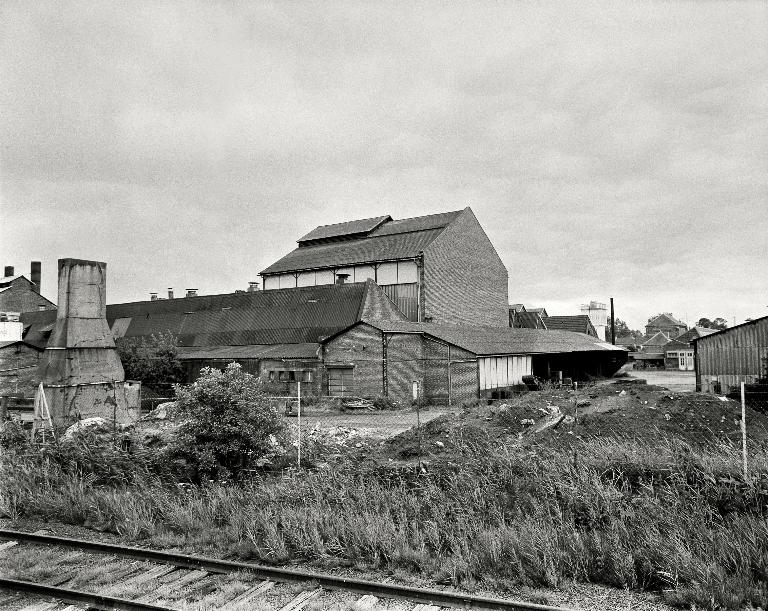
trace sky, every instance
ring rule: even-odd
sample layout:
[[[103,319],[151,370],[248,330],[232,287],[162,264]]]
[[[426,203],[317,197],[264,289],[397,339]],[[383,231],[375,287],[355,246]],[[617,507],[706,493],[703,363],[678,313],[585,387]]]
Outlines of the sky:
[[[509,301],[547,307],[549,314],[576,314],[580,303],[614,297],[617,317],[640,329],[649,317],[664,310],[692,324],[700,317],[724,317],[731,323],[768,314],[768,2],[740,2],[418,2],[35,2],[2,0],[0,16],[0,263],[28,274],[30,260],[42,260],[42,293],[56,301],[56,259],[70,257],[108,262],[108,303],[147,299],[150,291],[195,288],[204,295],[244,289],[264,268],[294,248],[296,239],[318,225],[387,214],[401,218],[471,207],[509,270]]]

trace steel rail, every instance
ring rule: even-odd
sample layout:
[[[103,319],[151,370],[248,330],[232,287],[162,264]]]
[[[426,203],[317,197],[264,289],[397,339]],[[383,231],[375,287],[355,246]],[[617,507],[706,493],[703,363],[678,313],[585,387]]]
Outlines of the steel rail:
[[[55,598],[64,602],[76,604],[84,603],[93,608],[109,610],[130,611],[173,611],[173,608],[144,603],[88,592],[44,585],[28,581],[0,578],[0,587],[19,592],[24,592],[41,596]]]
[[[361,579],[329,575],[293,569],[278,568],[244,562],[223,560],[201,556],[189,555],[75,539],[21,532],[0,529],[0,539],[12,540],[82,549],[96,553],[135,558],[188,568],[199,569],[214,573],[227,573],[235,571],[247,571],[259,577],[279,582],[302,582],[311,581],[326,589],[344,590],[362,594],[372,594],[380,597],[402,599],[427,604],[468,609],[507,611],[575,611],[567,608],[493,598],[427,588],[416,588],[388,583],[375,582]]]

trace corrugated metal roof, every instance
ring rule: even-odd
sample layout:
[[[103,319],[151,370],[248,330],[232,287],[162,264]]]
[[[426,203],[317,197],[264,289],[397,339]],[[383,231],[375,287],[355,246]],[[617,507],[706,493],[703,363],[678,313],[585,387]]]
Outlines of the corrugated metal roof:
[[[426,334],[479,355],[526,354],[549,354],[574,352],[613,351],[626,352],[624,348],[618,347],[584,334],[565,331],[553,331],[537,329],[516,329],[505,327],[495,327],[460,325],[441,325],[429,323],[417,323],[369,320],[362,321],[385,332],[420,333]]]
[[[371,237],[421,231],[444,228],[460,215],[464,211],[452,211],[450,212],[440,213],[398,220],[391,220],[381,226],[371,233]]]
[[[331,335],[359,320],[368,290],[381,290],[371,281],[364,283],[356,283],[218,295],[107,305],[107,318],[113,328],[127,324],[123,337],[144,337],[168,331],[178,335],[181,346],[295,344],[316,342],[321,338]],[[56,310],[23,313],[20,320],[31,327],[24,340],[39,346],[45,346],[47,341],[44,331],[55,323]]]
[[[339,267],[376,261],[414,258],[430,244],[444,230],[440,228],[415,232],[376,236],[360,239],[298,248],[293,251],[261,272],[262,275],[292,271]]]
[[[588,315],[571,315],[567,316],[548,316],[543,318],[546,328],[552,330],[562,330],[588,334],[590,332],[596,335],[596,331],[590,320]]]
[[[337,242],[301,246],[288,254],[262,271],[262,275],[292,271],[328,268],[353,265],[385,260],[414,258],[431,243],[443,230],[449,224],[464,211],[449,212],[397,220],[385,217],[319,227],[302,238],[300,242],[308,240],[310,235],[312,240],[332,237],[325,235],[326,229],[340,226],[346,236],[355,234],[348,229],[369,226],[375,221],[383,218],[388,219],[381,223],[365,237]]]
[[[234,359],[243,359],[247,358],[262,359],[268,358],[279,359],[313,359],[317,358],[318,345],[315,341],[311,343],[234,346],[211,346],[192,348],[180,348],[180,360]]]
[[[314,229],[297,240],[299,243],[311,241],[358,234],[368,234],[386,221],[391,220],[389,215],[371,218],[332,224],[319,226]]]

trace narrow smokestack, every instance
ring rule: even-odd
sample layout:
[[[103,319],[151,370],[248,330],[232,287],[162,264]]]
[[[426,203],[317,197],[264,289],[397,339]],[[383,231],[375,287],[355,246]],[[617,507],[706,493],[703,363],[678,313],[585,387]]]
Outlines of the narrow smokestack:
[[[7,277],[14,276],[14,267],[12,266],[5,266],[4,271],[4,277]]]
[[[151,292],[150,295],[150,300],[153,301],[154,301],[158,299],[158,293],[154,292]]]
[[[250,292],[254,292],[259,291],[259,282],[254,281],[250,281],[249,284],[247,291]]]
[[[193,297],[197,296],[197,290],[199,289],[191,289],[190,288],[186,289],[187,293],[186,292],[186,297]]]
[[[37,261],[32,261],[31,264],[30,281],[35,284],[37,293],[41,293],[41,262]]]
[[[336,283],[340,285],[345,284],[348,278],[349,278],[349,274],[340,273],[342,274],[336,274]]]
[[[174,294],[173,289],[174,288],[170,287],[168,289],[168,299],[174,299]]]
[[[614,345],[616,344],[615,329],[614,302],[613,297],[610,298],[611,320],[611,334],[612,344]]]

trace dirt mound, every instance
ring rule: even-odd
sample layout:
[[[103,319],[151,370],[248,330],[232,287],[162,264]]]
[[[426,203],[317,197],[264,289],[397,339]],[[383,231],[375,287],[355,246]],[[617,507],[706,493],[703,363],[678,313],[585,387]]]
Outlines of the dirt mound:
[[[653,440],[663,438],[680,437],[695,446],[711,445],[723,441],[740,441],[740,436],[741,404],[732,400],[700,393],[676,393],[659,386],[622,382],[615,384],[606,384],[579,391],[553,390],[535,391],[489,405],[480,405],[464,410],[461,414],[442,416],[421,427],[420,437],[414,428],[388,440],[384,445],[385,454],[400,459],[449,452],[458,439],[465,443],[468,436],[504,439],[514,442],[554,443],[593,436],[615,436]],[[750,442],[768,447],[768,415],[747,407],[747,431]]]

